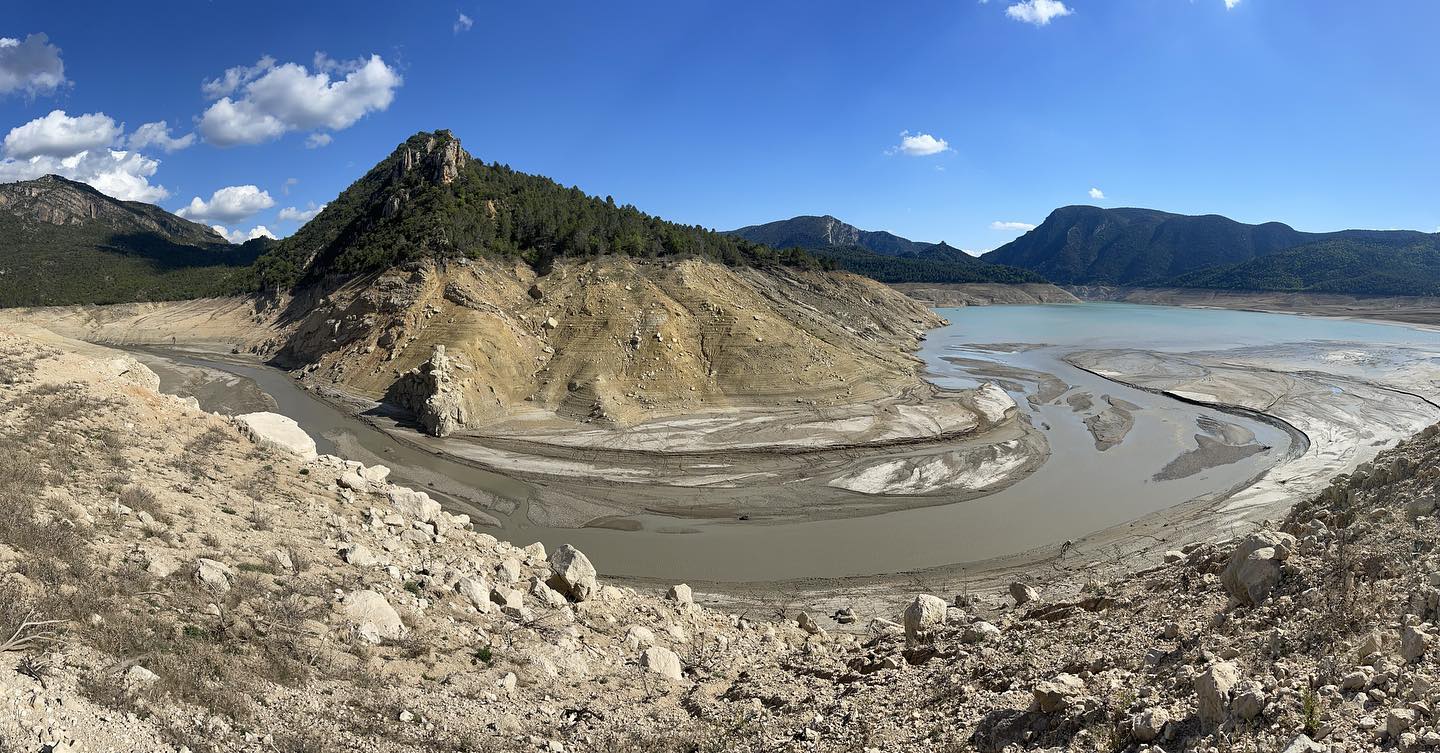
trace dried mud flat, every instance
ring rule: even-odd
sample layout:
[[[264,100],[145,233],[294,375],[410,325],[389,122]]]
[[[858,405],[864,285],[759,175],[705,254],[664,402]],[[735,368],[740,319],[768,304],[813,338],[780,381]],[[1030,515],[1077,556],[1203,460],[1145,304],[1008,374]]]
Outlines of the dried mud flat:
[[[1440,420],[1440,406],[1424,395],[1440,394],[1440,360],[1434,350],[1349,343],[1303,343],[1290,345],[1180,354],[1130,350],[1078,351],[1065,358],[1072,365],[1121,384],[1236,415],[1273,423],[1292,436],[1286,455],[1276,466],[1232,487],[1082,537],[1010,556],[885,576],[832,579],[807,579],[754,585],[709,584],[708,597],[735,607],[782,603],[824,614],[846,606],[863,605],[862,615],[881,615],[896,608],[895,585],[903,582],[922,592],[963,593],[994,591],[1022,574],[1034,579],[1039,568],[1048,573],[1037,580],[1058,585],[1114,577],[1157,561],[1178,542],[1223,539],[1284,515],[1291,506],[1373,458],[1381,450]],[[1227,421],[1203,418],[1196,423],[1195,449],[1183,454],[1160,472],[1168,477],[1186,476],[1261,452],[1245,429]],[[1020,377],[1037,390],[1056,377],[1010,369],[1005,376]],[[1076,406],[1093,410],[1091,397],[1072,392]],[[980,373],[998,377],[1001,370],[989,369]]]

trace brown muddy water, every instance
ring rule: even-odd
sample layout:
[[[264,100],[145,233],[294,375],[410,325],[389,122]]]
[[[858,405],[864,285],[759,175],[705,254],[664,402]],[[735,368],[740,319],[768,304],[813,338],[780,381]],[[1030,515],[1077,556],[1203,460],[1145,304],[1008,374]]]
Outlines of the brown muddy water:
[[[528,514],[531,505],[552,504],[543,484],[477,467],[425,449],[425,437],[403,442],[315,397],[278,369],[216,357],[154,350],[139,351],[186,366],[213,369],[242,378],[222,391],[249,390],[270,395],[277,411],[291,417],[314,436],[321,451],[390,467],[395,482],[427,490],[457,512],[500,511],[498,535],[521,544],[539,540],[551,548],[569,542],[583,550],[606,575],[677,581],[750,582],[888,574],[1001,558],[1070,540],[1199,498],[1228,495],[1304,449],[1306,439],[1277,421],[1198,406],[1116,383],[1066,364],[1063,356],[1081,350],[1118,347],[1184,351],[1284,343],[1331,341],[1440,345],[1440,336],[1399,326],[1285,315],[1105,303],[941,309],[951,325],[932,331],[919,354],[937,385],[963,388],[987,379],[1002,384],[1049,441],[1053,454],[1037,471],[1004,490],[976,499],[856,517],[768,522],[636,514],[590,529],[535,526]],[[646,485],[646,494],[685,495],[687,490]],[[162,371],[163,389],[172,389],[180,377]],[[1094,426],[1105,426],[1107,441],[1098,443]],[[1098,415],[1119,405],[1126,415]]]

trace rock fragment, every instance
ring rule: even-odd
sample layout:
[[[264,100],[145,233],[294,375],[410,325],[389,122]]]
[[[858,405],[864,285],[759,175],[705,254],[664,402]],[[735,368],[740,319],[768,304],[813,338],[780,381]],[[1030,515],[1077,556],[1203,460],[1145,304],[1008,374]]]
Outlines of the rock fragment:
[[[675,681],[682,680],[682,667],[678,655],[666,648],[657,646],[652,646],[641,653],[640,662],[641,666],[654,673]]]
[[[1194,685],[1197,697],[1197,710],[1200,720],[1205,724],[1217,726],[1224,723],[1228,716],[1230,709],[1231,693],[1241,676],[1238,667],[1232,663],[1222,662],[1213,665],[1195,678]]]
[[[1271,531],[1259,531],[1251,534],[1237,544],[1221,574],[1221,580],[1228,592],[1243,604],[1257,605],[1263,603],[1269,596],[1282,577],[1282,567],[1297,544],[1293,535]]]
[[[932,631],[944,623],[946,612],[946,603],[938,597],[928,594],[922,594],[916,596],[906,608],[901,616],[907,642],[926,642],[930,640]]]
[[[1032,691],[1035,707],[1043,713],[1051,713],[1067,709],[1074,705],[1085,693],[1085,682],[1073,674],[1060,673],[1051,680],[1037,684]]]
[[[1018,607],[1039,600],[1039,594],[1037,590],[1025,583],[1017,581],[1011,583],[1009,587],[1009,592]]]
[[[679,584],[671,587],[667,593],[666,598],[681,605],[693,604],[693,593],[691,588],[686,584]]]
[[[406,629],[398,614],[382,594],[372,590],[363,590],[350,593],[341,602],[342,612],[358,638],[368,643],[377,644],[385,640],[394,640],[404,636]]]
[[[584,554],[568,543],[558,548],[549,560],[552,574],[552,584],[559,591],[571,599],[578,602],[589,600],[597,594],[598,586],[595,568]]]

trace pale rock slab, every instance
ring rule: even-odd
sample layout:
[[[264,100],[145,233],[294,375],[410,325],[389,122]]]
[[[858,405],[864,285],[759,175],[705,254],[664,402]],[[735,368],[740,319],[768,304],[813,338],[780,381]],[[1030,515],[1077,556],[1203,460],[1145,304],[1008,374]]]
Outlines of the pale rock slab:
[[[355,628],[357,635],[364,641],[375,644],[387,639],[393,640],[403,637],[406,631],[398,613],[380,593],[368,589],[347,594],[342,602],[342,611],[350,625]]]
[[[288,452],[308,461],[316,459],[318,455],[315,442],[294,420],[286,416],[271,412],[257,412],[236,416],[234,420],[238,427],[259,445],[281,451]]]

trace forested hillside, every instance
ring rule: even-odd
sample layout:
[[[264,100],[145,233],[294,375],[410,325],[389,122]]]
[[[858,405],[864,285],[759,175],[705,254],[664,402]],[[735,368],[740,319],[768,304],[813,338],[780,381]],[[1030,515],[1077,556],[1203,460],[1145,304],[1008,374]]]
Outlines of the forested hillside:
[[[236,294],[253,288],[252,265],[265,244],[255,240],[242,246],[231,245],[206,226],[184,220],[150,204],[115,200],[87,185],[52,175],[29,181],[0,185],[0,307],[79,304],[100,304],[180,299]]]
[[[1044,282],[1044,277],[1026,270],[983,262],[975,256],[941,242],[937,243],[916,242],[885,231],[865,231],[829,215],[819,216],[803,216],[732,230],[729,234],[777,248],[800,248],[850,271],[889,283],[925,282],[938,283],[1001,283]]]
[[[1239,290],[1341,293],[1360,295],[1403,295],[1440,296],[1440,236],[1433,235],[1404,247],[1396,247],[1359,239],[1333,239],[1296,247],[1236,265],[1206,270],[1175,278],[1171,286]]]
[[[281,288],[323,277],[378,270],[427,256],[457,257],[516,256],[543,270],[557,257],[583,257],[610,254],[644,258],[696,256],[734,265],[781,264],[815,268],[823,262],[800,250],[778,251],[763,245],[700,227],[671,223],[605,197],[601,199],[540,176],[522,173],[500,163],[486,163],[471,157],[449,131],[416,134],[337,197],[315,219],[261,257],[256,268],[263,286]]]
[[[942,243],[917,256],[888,256],[853,247],[837,247],[811,251],[820,258],[833,263],[846,270],[888,283],[928,282],[933,283],[1013,283],[1044,282],[1044,278],[1028,270],[1000,265],[986,264],[957,249],[939,250]]]

